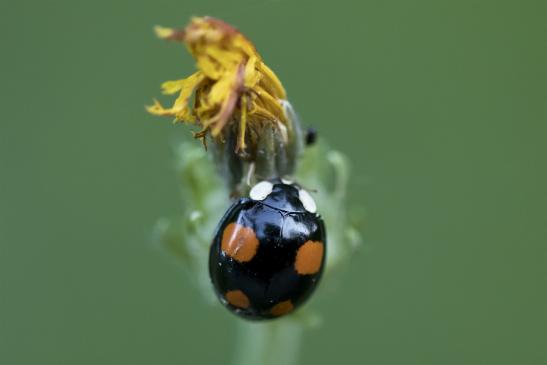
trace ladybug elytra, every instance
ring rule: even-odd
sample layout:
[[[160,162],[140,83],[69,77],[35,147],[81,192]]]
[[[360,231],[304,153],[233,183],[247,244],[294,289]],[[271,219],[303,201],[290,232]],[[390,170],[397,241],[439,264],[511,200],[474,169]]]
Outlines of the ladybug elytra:
[[[248,198],[241,198],[232,204],[219,223],[210,249],[209,268],[211,279],[217,295],[222,303],[232,312],[244,318],[256,320],[274,318],[290,313],[306,301],[318,284],[324,268],[326,253],[326,234],[323,221],[316,211],[315,202],[308,192],[292,182],[280,179],[259,182],[251,189]]]

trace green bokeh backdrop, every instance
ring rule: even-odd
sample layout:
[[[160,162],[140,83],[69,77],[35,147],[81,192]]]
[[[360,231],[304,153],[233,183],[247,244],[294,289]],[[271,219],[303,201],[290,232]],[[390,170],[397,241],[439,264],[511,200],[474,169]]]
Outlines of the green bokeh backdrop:
[[[322,136],[353,159],[352,201],[366,207],[365,244],[341,275],[326,283],[309,305],[324,315],[324,326],[306,333],[301,358],[302,364],[547,364],[547,145],[547,4],[543,1],[349,1],[274,0],[40,1],[4,1],[0,4],[1,75],[0,166],[0,364],[222,364],[233,348],[234,318],[219,306],[205,306],[188,277],[150,243],[151,228],[158,217],[182,212],[172,162],[172,145],[189,136],[189,129],[146,114],[143,106],[159,93],[160,81],[182,77],[193,71],[193,61],[179,45],[158,41],[152,31],[152,25],[183,26],[192,15],[213,15],[230,22],[248,35],[283,81],[292,102],[305,123],[316,125]]]

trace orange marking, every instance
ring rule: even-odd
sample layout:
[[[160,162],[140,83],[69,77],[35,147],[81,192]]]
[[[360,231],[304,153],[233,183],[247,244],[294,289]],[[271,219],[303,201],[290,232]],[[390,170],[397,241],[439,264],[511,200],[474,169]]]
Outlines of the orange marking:
[[[324,246],[322,242],[312,241],[307,241],[299,248],[296,257],[295,264],[295,268],[298,273],[302,275],[316,274],[320,270],[322,262],[324,250]]]
[[[259,246],[259,242],[253,229],[241,225],[236,223],[231,223],[224,229],[221,245],[221,250],[234,259],[239,262],[246,262],[251,260],[255,255]]]
[[[270,309],[270,313],[275,316],[281,316],[286,314],[290,312],[295,308],[290,300],[286,300],[275,305]]]
[[[247,296],[240,290],[234,290],[226,292],[225,297],[229,304],[236,307],[244,309],[249,307],[250,303],[250,302]]]

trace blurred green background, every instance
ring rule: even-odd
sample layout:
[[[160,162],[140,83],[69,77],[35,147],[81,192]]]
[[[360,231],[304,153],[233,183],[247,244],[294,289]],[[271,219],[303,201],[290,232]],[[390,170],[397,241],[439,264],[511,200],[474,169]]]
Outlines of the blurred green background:
[[[352,201],[366,207],[365,244],[343,273],[324,285],[308,305],[324,315],[323,327],[305,333],[301,364],[547,364],[547,144],[547,4],[543,1],[290,1],[286,0],[192,1],[11,1],[0,3],[1,74],[0,171],[0,364],[222,364],[233,348],[235,319],[220,306],[205,306],[186,274],[151,244],[151,228],[159,217],[182,212],[173,166],[173,144],[190,137],[189,129],[146,114],[143,107],[158,95],[161,81],[183,77],[193,71],[193,61],[182,46],[158,41],[151,30],[154,25],[183,26],[192,15],[213,15],[232,23],[249,36],[284,83],[293,104],[306,124],[316,126],[322,136],[353,159]]]

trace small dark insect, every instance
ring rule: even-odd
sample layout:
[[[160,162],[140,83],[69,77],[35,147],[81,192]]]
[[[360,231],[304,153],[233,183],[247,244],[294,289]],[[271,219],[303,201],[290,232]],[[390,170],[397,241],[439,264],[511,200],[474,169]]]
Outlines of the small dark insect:
[[[317,137],[317,131],[315,128],[311,127],[306,131],[305,142],[306,146],[310,146],[316,143]]]
[[[248,198],[241,198],[231,206],[220,221],[211,246],[209,264],[210,275],[217,295],[222,303],[232,312],[244,318],[256,320],[274,318],[288,314],[305,302],[315,289],[321,277],[325,261],[326,247],[326,234],[323,221],[316,211],[315,202],[308,192],[292,182],[282,179],[274,179],[256,184],[251,190]]]

